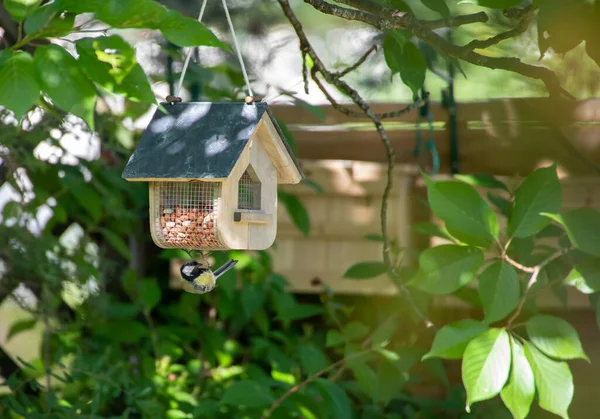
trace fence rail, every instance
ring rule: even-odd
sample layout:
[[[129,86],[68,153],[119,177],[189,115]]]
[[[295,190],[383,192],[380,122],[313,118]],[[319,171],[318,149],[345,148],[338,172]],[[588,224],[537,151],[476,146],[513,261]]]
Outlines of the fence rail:
[[[556,160],[568,174],[589,175],[596,171],[589,162],[600,162],[600,99],[575,102],[558,102],[546,98],[512,99],[457,104],[458,145],[461,173],[485,172],[501,175],[525,174],[542,164]],[[387,158],[379,137],[366,117],[355,118],[345,115],[328,105],[318,107],[318,113],[298,106],[273,105],[273,114],[287,125],[296,142],[298,158],[308,160],[340,160],[385,162]],[[397,118],[386,120],[389,136],[396,152],[396,163],[406,164],[415,163],[416,159],[412,154],[415,144],[418,110],[414,111]],[[441,159],[441,173],[450,173],[449,132],[447,128],[448,112],[440,103],[431,103],[430,108],[435,124],[433,137]],[[401,109],[407,104],[374,104],[374,112],[381,113]],[[354,111],[360,111],[356,106],[347,106]],[[582,156],[588,160],[587,164],[582,160]]]

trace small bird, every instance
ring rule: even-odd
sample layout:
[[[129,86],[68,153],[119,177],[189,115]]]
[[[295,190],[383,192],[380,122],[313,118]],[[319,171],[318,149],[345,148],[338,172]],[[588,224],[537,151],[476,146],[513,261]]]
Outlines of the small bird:
[[[215,288],[217,279],[232,268],[239,261],[231,259],[213,272],[210,267],[206,268],[196,261],[188,261],[183,264],[180,270],[181,276],[183,280],[183,288],[186,292],[198,294],[202,294],[210,292]]]

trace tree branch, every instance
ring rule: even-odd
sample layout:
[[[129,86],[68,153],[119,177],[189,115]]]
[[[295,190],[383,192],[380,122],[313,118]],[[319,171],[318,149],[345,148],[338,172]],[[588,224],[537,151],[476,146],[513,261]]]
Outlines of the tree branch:
[[[361,11],[342,7],[319,0],[304,0],[304,1],[323,13],[339,17],[347,20],[358,21],[383,29],[380,25],[381,21],[376,15]]]
[[[444,27],[456,27],[468,24],[479,23],[484,23],[489,20],[488,15],[484,12],[475,13],[467,15],[463,15],[436,20],[430,21],[421,21],[422,25],[430,29],[436,29]]]
[[[510,30],[503,32],[484,40],[474,40],[465,45],[465,48],[474,49],[484,49],[497,44],[502,41],[508,39],[519,36],[527,30],[533,18],[533,8],[529,7],[524,13],[520,14],[520,20],[517,26]]]
[[[476,53],[468,48],[455,45],[448,41],[419,22],[415,20],[409,30],[417,37],[437,49],[443,52],[450,57],[458,58],[481,67],[506,70],[523,75],[530,78],[541,80],[545,85],[551,96],[563,94],[569,98],[574,99],[572,95],[565,91],[561,86],[558,77],[550,70],[544,67],[535,66],[523,63],[520,59],[509,57],[489,57]]]
[[[445,26],[455,26],[470,23],[487,21],[488,17],[485,13],[480,13],[427,22],[418,20],[411,13],[402,13],[380,5],[370,0],[339,0],[339,2],[355,8],[351,9],[329,4],[322,0],[304,0],[316,9],[324,13],[350,20],[360,21],[371,25],[379,29],[397,29],[408,30],[415,36],[438,50],[451,57],[460,59],[475,65],[492,69],[500,69],[520,74],[530,78],[542,80],[551,96],[564,95],[570,99],[574,99],[572,95],[563,89],[557,76],[549,69],[523,63],[518,58],[506,57],[488,57],[474,52],[472,48],[453,44],[434,32],[433,29]]]
[[[403,30],[408,29],[416,19],[411,13],[401,12],[395,9],[382,6],[368,0],[338,0],[338,3],[342,3],[355,8],[353,9],[347,8],[328,3],[323,0],[304,0],[304,1],[323,13],[339,17],[348,20],[359,21],[373,26],[379,29],[398,29]],[[435,29],[443,27],[456,27],[468,24],[484,22],[488,20],[487,14],[483,12],[473,14],[465,15],[430,21],[420,21],[421,24],[430,29]]]
[[[517,263],[504,254],[503,259],[519,269],[532,274],[526,286],[522,296],[516,309],[507,322],[507,327],[510,328],[512,324],[519,316],[527,300],[530,290],[537,281],[537,278],[542,269],[551,262],[565,254],[565,250],[561,250],[553,254],[534,267],[526,267]]]
[[[346,108],[336,103],[317,76],[319,72],[327,83],[335,86],[346,94],[363,112],[373,123],[384,145],[387,155],[387,177],[382,199],[380,214],[381,230],[383,238],[383,259],[390,272],[397,277],[393,270],[394,266],[391,255],[391,249],[387,223],[387,216],[389,196],[393,186],[393,172],[395,164],[395,152],[383,125],[381,121],[381,116],[376,114],[365,100],[361,97],[359,93],[334,73],[328,70],[309,42],[303,30],[302,25],[293,12],[288,0],[278,0],[282,9],[295,31],[300,43],[301,54],[310,56],[313,61],[312,78],[335,108],[347,114],[355,114]],[[432,324],[410,297],[405,299],[414,311],[428,327]],[[419,106],[418,104],[414,104],[399,112],[406,112]],[[400,283],[401,293],[408,295],[409,291]],[[315,0],[305,0],[310,2]]]
[[[299,390],[306,385],[320,377],[330,371],[340,366],[345,364],[349,360],[357,358],[366,354],[373,350],[369,349],[367,350],[355,353],[332,364],[312,375],[300,383],[292,387],[287,391],[269,407],[269,408],[261,417],[261,419],[265,419],[271,416],[274,410],[278,407],[290,396]],[[283,0],[277,0],[281,2]]]

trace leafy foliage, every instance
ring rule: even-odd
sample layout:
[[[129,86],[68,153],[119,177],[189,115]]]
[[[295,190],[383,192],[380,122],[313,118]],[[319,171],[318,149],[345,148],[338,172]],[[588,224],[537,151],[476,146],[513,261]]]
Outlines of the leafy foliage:
[[[202,24],[150,0],[57,0],[43,4],[38,0],[5,0],[4,6],[18,24],[19,38],[0,54],[0,117],[14,116],[20,125],[1,123],[2,161],[10,162],[6,182],[21,193],[14,167],[25,168],[33,189],[3,209],[0,236],[10,238],[0,249],[3,279],[0,290],[3,299],[20,285],[38,297],[27,318],[11,322],[7,338],[15,340],[43,328],[46,332],[39,358],[14,361],[0,348],[6,391],[0,394],[0,417],[176,418],[293,418],[499,417],[508,411],[517,419],[528,417],[536,393],[538,406],[566,419],[575,389],[567,360],[587,357],[575,329],[563,319],[538,313],[533,303],[539,292],[550,287],[560,296],[569,285],[589,295],[599,314],[598,213],[590,208],[561,213],[560,185],[554,165],[534,171],[514,191],[496,178],[485,174],[456,176],[456,180],[439,182],[426,176],[429,204],[443,224],[427,223],[415,226],[415,231],[451,242],[419,253],[417,267],[402,265],[404,255],[414,252],[393,241],[391,267],[378,260],[355,261],[343,276],[350,280],[365,280],[387,273],[406,300],[363,305],[335,295],[326,285],[316,297],[289,294],[286,279],[273,271],[270,253],[214,252],[216,265],[233,256],[241,262],[219,280],[218,292],[202,296],[183,294],[168,286],[169,259],[183,256],[175,252],[158,253],[146,235],[148,192],[143,185],[126,184],[119,175],[139,133],[123,129],[124,119],[142,115],[155,100],[148,78],[136,58],[135,49],[117,32],[91,39],[74,27],[75,17],[83,12],[115,29],[155,29],[174,45],[229,48]],[[585,40],[587,54],[599,63],[597,25],[588,24],[600,15],[600,2],[576,2],[568,7],[556,0],[536,0],[540,51],[566,52]],[[416,94],[424,85],[428,62],[408,31],[387,30],[382,48],[387,66]],[[64,152],[59,140],[80,122],[64,113],[80,117],[102,140],[103,157],[97,161],[41,162],[31,152],[44,141]],[[442,326],[426,351],[431,332],[422,328],[413,308],[427,318],[432,297],[458,298],[472,305],[480,319],[463,319]],[[298,197],[280,190],[279,199],[294,224],[305,237],[311,233],[310,215]],[[206,90],[209,100],[234,99],[242,76],[214,67],[207,72],[222,73],[233,84],[229,92]],[[433,375],[447,390],[444,397],[433,399],[418,396],[418,386]],[[124,96],[123,114],[96,113],[96,104],[114,94]],[[462,360],[462,387],[450,382],[439,359]],[[522,3],[514,0],[474,0],[483,8],[506,9]],[[445,0],[423,0],[421,4],[445,18],[451,13]],[[53,213],[36,235],[23,227],[36,224],[41,207]],[[35,124],[23,117],[36,105],[44,116]],[[401,12],[412,11],[403,0],[393,0],[388,3]],[[74,33],[77,40],[62,48],[55,40]],[[323,118],[323,111],[297,99],[296,103]],[[321,194],[322,187],[310,180],[305,183]],[[482,198],[481,189],[493,190],[485,195],[496,211]],[[382,243],[383,236],[372,234],[367,239]],[[567,23],[578,29],[565,31]]]

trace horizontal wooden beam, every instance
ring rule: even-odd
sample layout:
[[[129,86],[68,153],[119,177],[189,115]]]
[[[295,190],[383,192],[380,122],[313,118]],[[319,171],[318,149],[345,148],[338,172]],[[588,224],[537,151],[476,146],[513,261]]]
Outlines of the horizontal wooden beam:
[[[600,99],[592,99],[578,102],[564,101],[558,101],[548,98],[518,98],[493,100],[485,102],[466,102],[457,104],[457,119],[461,121],[478,121],[486,123],[517,121],[550,121],[554,123],[565,123],[575,121],[600,122]],[[317,106],[320,114],[324,115],[323,120],[313,112],[301,106],[273,105],[271,108],[275,116],[287,124],[302,125],[331,125],[362,122],[371,122],[367,117],[353,117],[345,115],[329,105]],[[430,102],[430,110],[435,121],[446,121],[450,118],[448,111],[438,102]],[[405,108],[407,104],[381,103],[372,105],[374,112],[379,113],[393,112]],[[416,122],[419,111],[415,110],[389,121]],[[359,108],[353,104],[346,107],[355,112],[360,112]]]
[[[580,175],[589,175],[595,172],[563,144],[567,142],[584,157],[593,162],[600,162],[600,126],[583,129],[533,128],[490,127],[486,129],[459,129],[458,142],[461,172],[466,173],[488,173],[511,176],[517,174],[525,175],[540,165],[556,161],[564,172]],[[340,160],[378,162],[385,163],[387,158],[381,139],[375,131],[306,131],[292,130],[297,148],[297,155],[300,159],[315,160]],[[395,130],[388,133],[396,154],[396,162],[403,164],[414,164],[419,162],[412,154],[415,146],[416,132],[411,130]],[[450,156],[448,131],[436,130],[433,136],[441,160],[441,173],[450,173]]]

